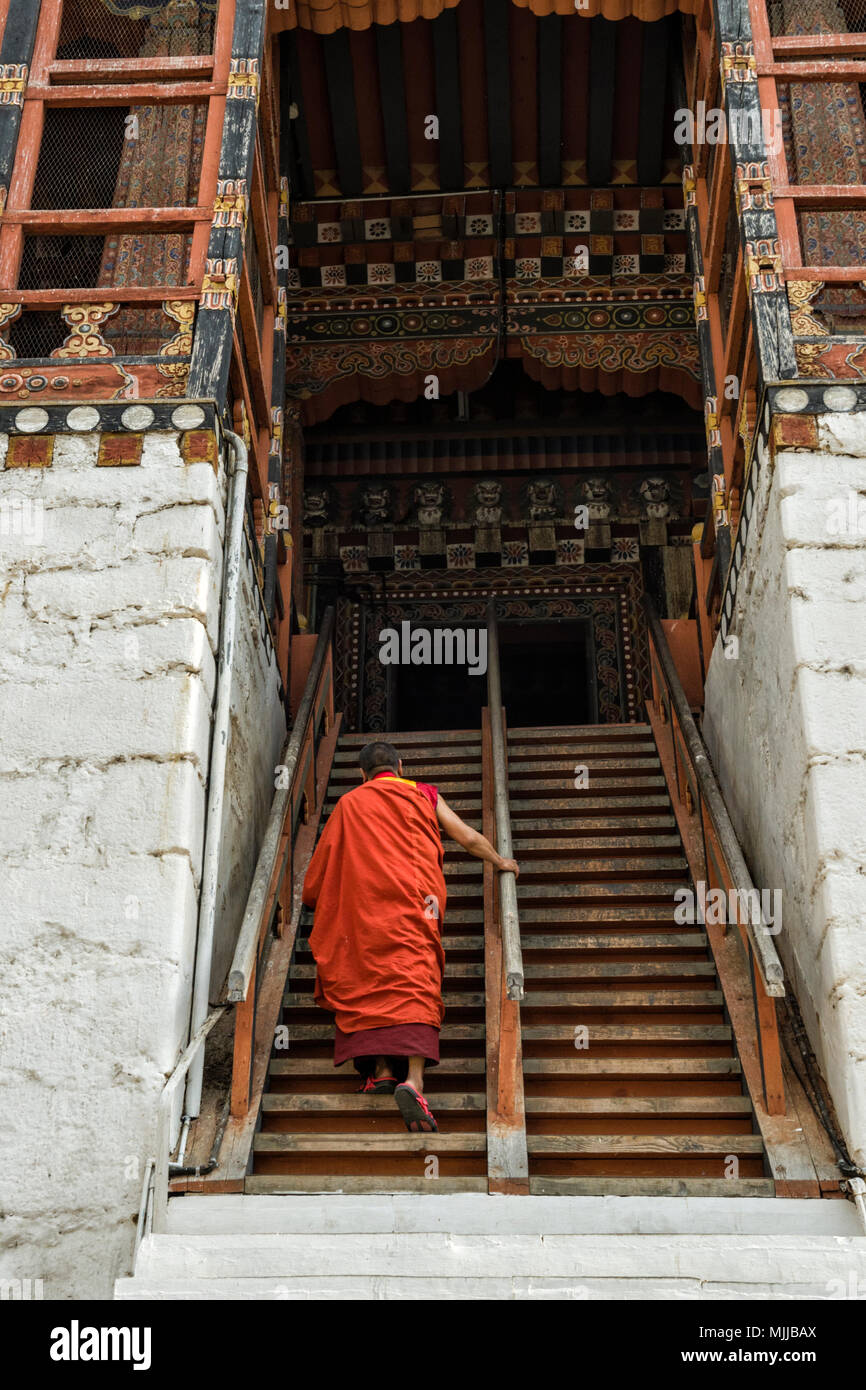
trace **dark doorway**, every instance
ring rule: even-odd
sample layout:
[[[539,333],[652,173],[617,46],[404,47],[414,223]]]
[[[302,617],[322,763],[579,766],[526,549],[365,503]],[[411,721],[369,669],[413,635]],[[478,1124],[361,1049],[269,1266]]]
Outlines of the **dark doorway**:
[[[539,726],[590,724],[597,722],[594,645],[590,620],[542,622],[500,622],[500,654],[502,693],[508,726],[512,728]]]
[[[480,728],[482,707],[487,703],[487,673],[472,675],[465,665],[427,665],[396,665],[391,667],[389,702],[391,710],[389,724],[396,731],[419,731]],[[448,626],[453,630],[465,625],[455,623]],[[412,624],[416,631],[422,624]]]
[[[597,722],[595,657],[591,623],[587,620],[536,622],[499,622],[502,693],[509,727],[587,724]],[[487,703],[487,675],[471,675],[464,665],[404,665],[391,666],[389,684],[389,728],[398,731],[480,728],[482,707]]]

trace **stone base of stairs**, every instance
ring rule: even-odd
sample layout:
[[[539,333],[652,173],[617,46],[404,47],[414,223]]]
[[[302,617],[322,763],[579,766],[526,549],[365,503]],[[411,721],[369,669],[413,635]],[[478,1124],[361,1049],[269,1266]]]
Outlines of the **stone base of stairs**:
[[[835,1300],[866,1297],[866,1240],[853,1205],[842,1201],[820,1200],[607,1197],[545,1198],[472,1195],[268,1198],[230,1195],[175,1199],[170,1203],[168,1232],[143,1239],[133,1277],[117,1280],[115,1298],[125,1300],[617,1299],[734,1300],[747,1298]]]

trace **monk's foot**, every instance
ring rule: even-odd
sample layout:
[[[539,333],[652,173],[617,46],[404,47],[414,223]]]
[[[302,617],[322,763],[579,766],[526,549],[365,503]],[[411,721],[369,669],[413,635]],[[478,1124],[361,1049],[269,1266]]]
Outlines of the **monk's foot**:
[[[362,1094],[394,1094],[397,1084],[396,1078],[388,1074],[379,1076],[375,1075],[367,1077],[364,1083],[359,1089]]]
[[[438,1132],[437,1123],[423,1095],[411,1083],[405,1082],[396,1087],[395,1098],[408,1130],[412,1132]]]

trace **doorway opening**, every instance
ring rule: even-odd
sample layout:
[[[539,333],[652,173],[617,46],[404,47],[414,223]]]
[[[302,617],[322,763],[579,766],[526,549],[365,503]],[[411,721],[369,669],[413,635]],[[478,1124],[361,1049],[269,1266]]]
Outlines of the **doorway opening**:
[[[594,638],[590,619],[542,621],[499,621],[502,696],[509,728],[590,724],[598,721]],[[420,666],[406,664],[390,667],[388,699],[388,726],[396,732],[480,728],[482,709],[487,702],[487,674],[471,674],[466,666],[440,664]]]
[[[598,721],[595,654],[591,620],[586,619],[543,622],[499,622],[502,697],[509,728],[591,724]]]

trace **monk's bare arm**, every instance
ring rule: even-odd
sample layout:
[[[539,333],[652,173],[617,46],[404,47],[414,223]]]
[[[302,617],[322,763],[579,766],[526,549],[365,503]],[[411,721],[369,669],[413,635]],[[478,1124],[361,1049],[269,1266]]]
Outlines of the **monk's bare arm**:
[[[503,859],[485,836],[468,825],[451,809],[440,794],[437,801],[436,812],[439,824],[447,835],[473,856],[491,863],[498,871],[511,871],[519,875],[519,867],[514,859]]]

